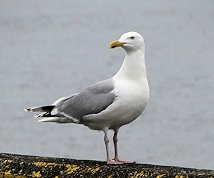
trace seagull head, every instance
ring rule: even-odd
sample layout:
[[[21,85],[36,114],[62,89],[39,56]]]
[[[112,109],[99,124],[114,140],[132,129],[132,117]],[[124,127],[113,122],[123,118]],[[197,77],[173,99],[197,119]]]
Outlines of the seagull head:
[[[114,41],[110,44],[110,48],[122,47],[124,49],[128,52],[128,51],[132,51],[143,50],[144,52],[144,40],[143,38],[139,33],[135,32],[129,32],[125,33],[121,36],[119,40]]]

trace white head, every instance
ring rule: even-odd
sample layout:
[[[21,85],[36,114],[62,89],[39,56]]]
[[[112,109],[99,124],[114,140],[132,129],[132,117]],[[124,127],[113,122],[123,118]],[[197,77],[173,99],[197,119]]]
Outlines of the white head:
[[[125,33],[121,36],[119,40],[115,41],[114,41],[110,44],[110,48],[120,47],[124,48],[128,53],[128,51],[132,51],[143,50],[143,52],[145,47],[144,43],[144,39],[143,38],[139,33],[135,32],[128,32],[126,33]]]

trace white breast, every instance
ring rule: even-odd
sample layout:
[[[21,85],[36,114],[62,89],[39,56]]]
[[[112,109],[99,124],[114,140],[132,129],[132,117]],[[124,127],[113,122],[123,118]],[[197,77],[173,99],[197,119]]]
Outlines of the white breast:
[[[120,113],[120,117],[117,118],[115,124],[116,125],[122,124],[123,125],[129,123],[138,117],[144,110],[149,98],[149,89],[147,79],[140,81],[128,81],[124,80],[116,81],[115,84],[115,93],[118,97],[118,109],[123,113]]]

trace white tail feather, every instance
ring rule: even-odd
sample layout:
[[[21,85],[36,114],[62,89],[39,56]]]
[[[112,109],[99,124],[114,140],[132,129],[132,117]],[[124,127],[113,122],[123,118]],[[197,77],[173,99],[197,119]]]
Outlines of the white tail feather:
[[[64,117],[44,117],[41,119],[37,121],[40,122],[49,122],[64,123],[74,123],[71,119]]]
[[[29,107],[25,109],[24,110],[24,111],[29,112],[43,112],[42,107],[40,106],[38,107]]]

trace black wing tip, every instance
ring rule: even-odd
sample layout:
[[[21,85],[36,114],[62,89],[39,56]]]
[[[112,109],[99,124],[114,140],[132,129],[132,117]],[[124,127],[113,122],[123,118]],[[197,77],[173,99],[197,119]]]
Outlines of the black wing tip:
[[[27,108],[25,108],[24,111],[26,112],[30,112],[31,110],[31,108],[29,107]]]
[[[50,105],[48,106],[42,106],[41,109],[45,111],[50,111],[56,106]]]

